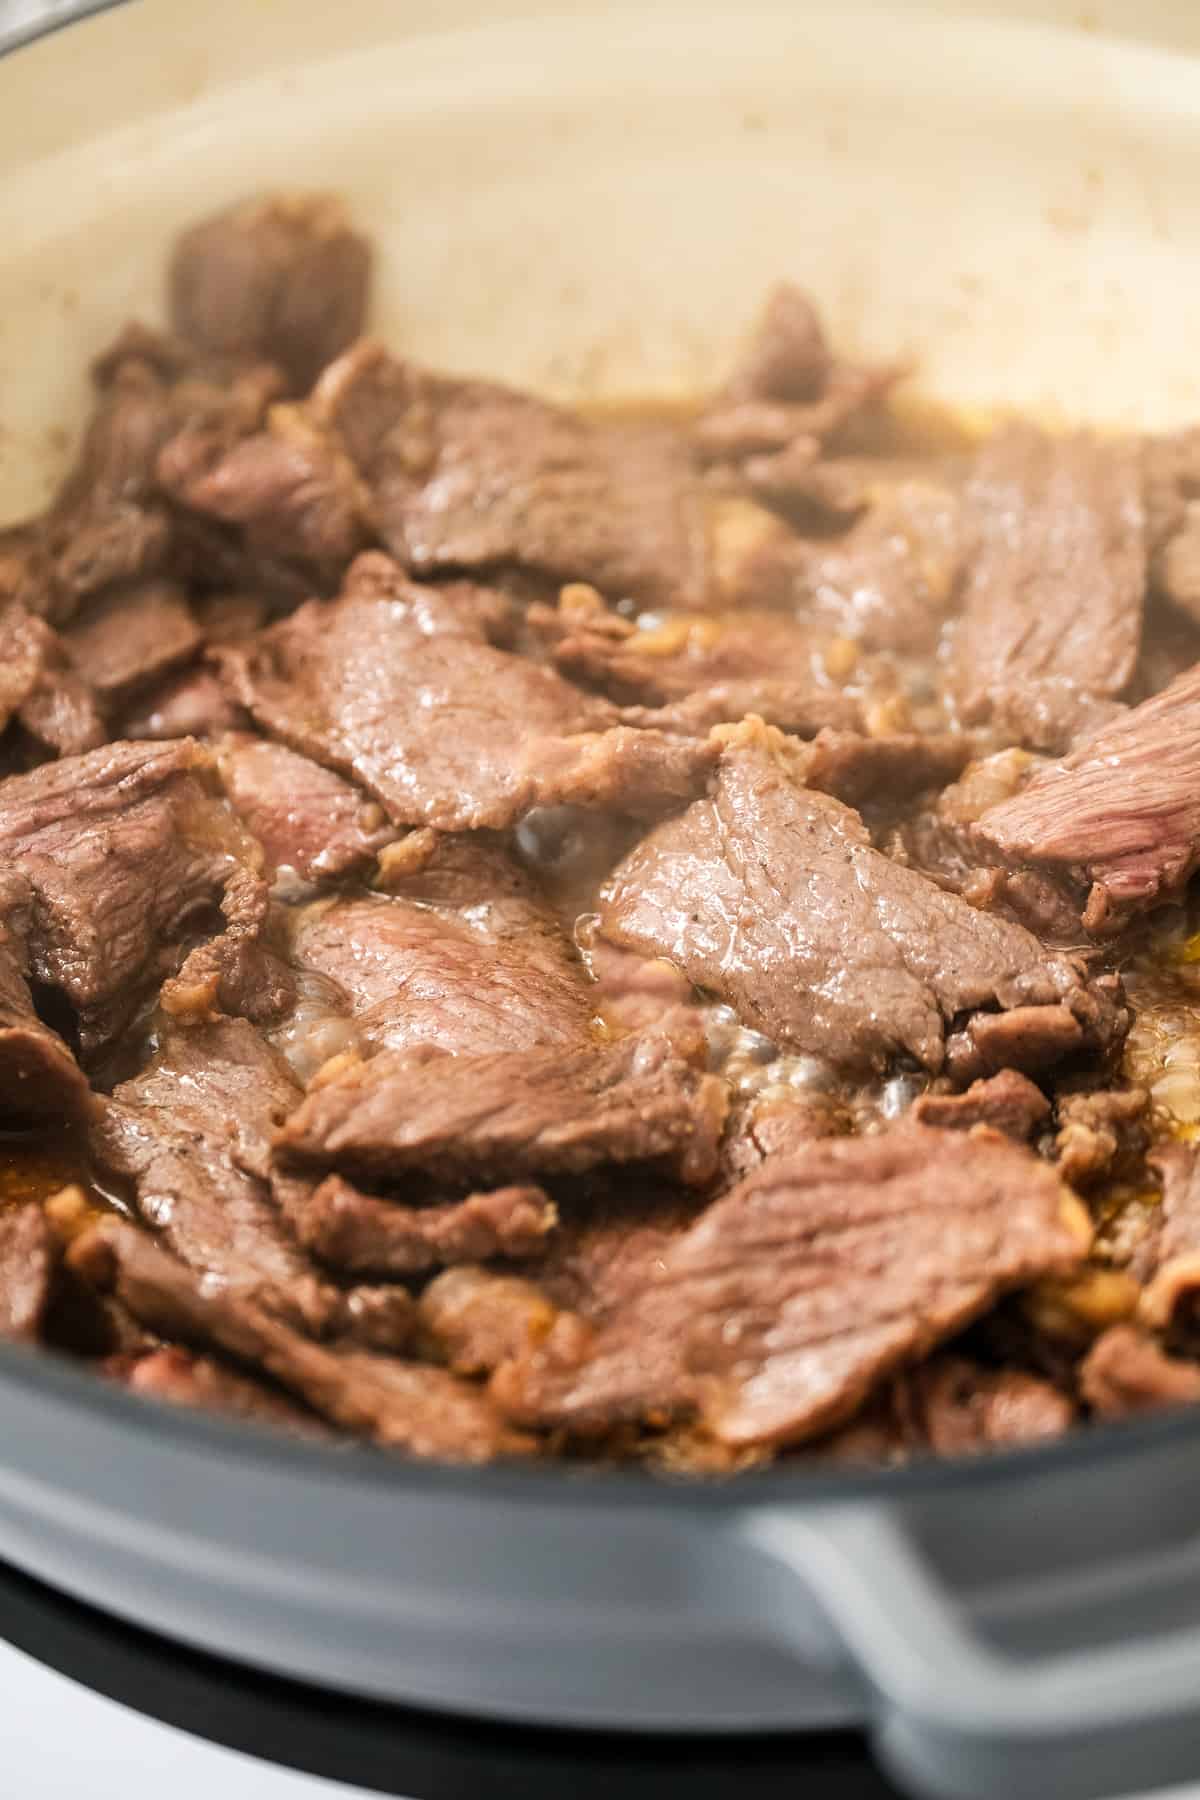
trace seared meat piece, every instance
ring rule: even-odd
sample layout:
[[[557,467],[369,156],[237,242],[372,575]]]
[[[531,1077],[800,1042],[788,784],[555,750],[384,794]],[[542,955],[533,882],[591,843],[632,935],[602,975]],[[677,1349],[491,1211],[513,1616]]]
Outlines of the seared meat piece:
[[[579,1174],[603,1164],[653,1163],[699,1186],[713,1176],[726,1104],[724,1084],[697,1072],[693,1062],[676,1052],[669,1032],[628,1038],[610,1046],[572,1050],[559,1047],[450,1057],[426,1051],[382,1052],[367,1063],[353,1063],[313,1089],[277,1136],[277,1154],[288,1166],[340,1170],[357,1177],[384,1180],[419,1169],[446,1181],[520,1181],[555,1174]]]
[[[487,1374],[510,1358],[519,1356],[547,1333],[557,1316],[557,1309],[537,1284],[523,1277],[466,1265],[441,1272],[424,1290],[418,1303],[418,1324],[424,1350],[462,1375]]]
[[[1178,1316],[1185,1318],[1194,1312],[1200,1286],[1200,1157],[1194,1144],[1170,1143],[1157,1146],[1147,1158],[1162,1180],[1163,1197],[1148,1240],[1138,1247],[1136,1272],[1147,1286],[1143,1307],[1148,1320],[1165,1327]]]
[[[0,1337],[36,1340],[50,1300],[60,1257],[60,1246],[39,1203],[31,1201],[0,1209]]]
[[[60,1120],[87,1113],[90,1096],[87,1082],[65,1042],[37,1017],[26,978],[27,968],[21,927],[23,910],[31,903],[32,895],[16,877],[0,877],[0,1121]]]
[[[208,1284],[137,1229],[113,1218],[97,1224],[71,1246],[68,1261],[75,1272],[103,1291],[111,1291],[129,1312],[156,1333],[205,1350],[212,1349],[272,1379],[331,1423],[390,1448],[403,1449],[413,1455],[472,1461],[525,1453],[533,1447],[529,1439],[505,1424],[484,1393],[441,1369],[359,1351],[333,1351],[302,1336],[241,1293]]]
[[[1095,935],[1113,935],[1133,914],[1180,892],[1200,860],[1200,669],[1198,664],[1161,693],[1135,707],[1062,761],[1038,771],[1018,795],[985,811],[972,832],[983,853],[991,850],[1015,865],[1023,861],[1091,884],[1082,923]]]
[[[990,1126],[1019,1142],[1028,1141],[1037,1126],[1050,1117],[1050,1103],[1035,1084],[1015,1070],[1005,1070],[989,1078],[976,1081],[962,1095],[928,1094],[918,1097],[911,1109],[911,1116],[923,1124],[967,1131],[980,1124]]]
[[[539,1253],[556,1222],[555,1208],[541,1188],[529,1186],[507,1187],[448,1202],[411,1206],[365,1194],[335,1174],[310,1191],[298,1183],[282,1183],[277,1194],[297,1237],[315,1257],[332,1269],[351,1274],[398,1278],[448,1264],[484,1261],[495,1257],[520,1258]]]
[[[12,721],[19,725],[40,751],[54,755],[73,755],[96,747],[104,741],[104,724],[91,686],[75,669],[63,639],[41,619],[27,612],[21,604],[14,602],[0,607],[0,734]]]
[[[1200,1404],[1200,1364],[1169,1355],[1153,1338],[1129,1323],[1112,1326],[1097,1340],[1080,1367],[1080,1391],[1094,1413],[1103,1418],[1121,1418],[1180,1405]]]
[[[305,392],[324,366],[360,334],[365,320],[371,263],[369,243],[351,229],[341,202],[334,195],[300,194],[248,199],[190,228],[177,240],[169,270],[169,303],[173,326],[182,338],[210,356],[268,359],[285,369],[295,392]]]
[[[166,740],[191,737],[214,738],[227,732],[246,728],[250,723],[248,715],[226,694],[214,671],[197,666],[167,678],[133,703],[120,720],[121,735],[130,740]]]
[[[822,730],[813,741],[804,766],[807,786],[832,794],[854,808],[876,800],[894,806],[928,789],[944,786],[961,773],[971,754],[971,739],[950,733],[926,734],[899,733],[868,738],[856,732]]]
[[[1037,1442],[1061,1436],[1073,1423],[1076,1409],[1067,1395],[1046,1380],[1017,1369],[984,1369],[960,1356],[940,1355],[901,1378],[906,1391],[904,1401],[927,1449],[941,1456],[962,1455],[1002,1446]]]
[[[1008,1062],[1032,1070],[1087,1046],[1108,1043],[1125,1023],[1111,983],[1088,977],[1078,961],[1050,954],[1024,929],[981,913],[873,849],[859,815],[804,785],[804,752],[751,721],[724,734],[723,755],[712,794],[649,834],[612,876],[603,893],[599,931],[618,945],[674,960],[693,982],[734,1005],[744,1022],[780,1045],[821,1054],[849,1067],[880,1067],[902,1050],[936,1073],[944,1067],[961,1079],[994,1072]]]
[[[70,662],[108,710],[117,707],[146,685],[192,658],[203,642],[184,593],[173,583],[157,579],[129,588],[117,587],[96,598],[63,632],[63,643]]]
[[[493,647],[466,617],[459,601],[407,583],[394,570],[387,590],[381,583],[381,558],[369,555],[352,567],[343,595],[331,607],[312,602],[246,648],[220,652],[234,695],[267,731],[316,760],[358,781],[399,825],[429,825],[445,832],[509,827],[533,807],[569,803],[651,816],[689,797],[713,759],[707,745],[619,725],[620,714],[605,702],[585,695],[547,668]]]
[[[1098,1089],[1060,1093],[1056,1106],[1057,1134],[1055,1144],[1056,1162],[1062,1177],[1076,1186],[1086,1186],[1109,1176],[1118,1162],[1144,1151],[1147,1141],[1146,1116],[1150,1098],[1147,1090],[1135,1087],[1125,1090]]]
[[[1136,445],[1100,442],[1083,434],[1056,440],[1029,427],[1013,427],[992,438],[979,453],[968,487],[968,503],[979,546],[967,576],[956,655],[965,717],[989,721],[1036,748],[1062,752],[1096,715],[1093,702],[1118,697],[1133,675],[1141,637],[1147,554],[1141,468]]]
[[[223,738],[215,747],[217,766],[230,804],[263,849],[268,870],[292,870],[305,881],[314,882],[368,872],[378,853],[397,834],[384,818],[379,806],[339,776],[286,747],[243,733]]]
[[[540,1344],[497,1371],[491,1388],[515,1420],[595,1432],[624,1421],[696,1412],[707,1432],[729,1445],[785,1444],[813,1436],[850,1416],[881,1376],[917,1358],[984,1309],[999,1293],[1048,1273],[1070,1271],[1086,1252],[1090,1236],[1085,1214],[1047,1167],[992,1133],[948,1133],[909,1124],[875,1137],[814,1143],[790,1156],[771,1158],[665,1249],[650,1278],[592,1332],[573,1320],[559,1321]]]
[[[220,1413],[315,1438],[329,1435],[316,1416],[275,1388],[209,1358],[196,1355],[175,1345],[139,1355],[129,1368],[120,1372],[126,1385],[135,1393],[176,1404]]]
[[[168,745],[120,743],[13,777],[0,786],[0,854],[29,892],[28,904],[8,919],[23,943],[31,979],[59,991],[77,1015],[80,1047],[89,1054],[116,1036],[158,982],[177,971],[197,927],[208,923],[218,902],[235,917],[203,974],[216,1005],[224,978],[240,989],[223,997],[269,1011],[274,996],[247,992],[244,978],[265,919],[266,890],[248,863],[254,851],[234,822],[206,792],[197,774],[202,762],[196,747],[186,740]],[[202,973],[183,971],[184,986]]]

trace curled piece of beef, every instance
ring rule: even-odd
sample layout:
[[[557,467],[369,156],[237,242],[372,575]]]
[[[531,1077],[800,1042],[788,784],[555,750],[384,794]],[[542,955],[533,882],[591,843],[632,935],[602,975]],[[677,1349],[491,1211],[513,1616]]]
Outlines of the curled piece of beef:
[[[366,1063],[352,1062],[312,1090],[277,1135],[276,1154],[285,1165],[309,1169],[335,1169],[355,1177],[385,1181],[413,1169],[450,1182],[521,1181],[559,1174],[579,1174],[604,1164],[652,1163],[696,1186],[713,1176],[726,1106],[725,1083],[697,1071],[690,1042],[681,1056],[668,1030],[576,1051],[555,1046],[496,1054],[446,1056],[426,1051],[382,1052]]]
[[[335,1174],[310,1191],[295,1183],[280,1184],[279,1200],[298,1239],[324,1265],[347,1274],[396,1278],[455,1263],[474,1263],[497,1257],[522,1259],[540,1252],[558,1217],[553,1204],[539,1187],[524,1185],[476,1193],[459,1200],[415,1206],[368,1195]]]
[[[159,1335],[204,1350],[213,1350],[274,1381],[330,1423],[382,1445],[417,1455],[476,1462],[530,1451],[532,1440],[506,1424],[485,1393],[440,1368],[360,1351],[336,1350],[310,1341],[240,1292],[208,1284],[133,1226],[111,1218],[96,1225],[72,1244],[67,1260],[77,1274],[103,1292],[111,1292],[133,1316]]]
[[[505,1361],[521,1355],[547,1334],[558,1315],[558,1309],[538,1285],[524,1277],[468,1264],[443,1271],[424,1288],[417,1305],[420,1341],[426,1353],[448,1364],[456,1373],[468,1375],[488,1374]]]
[[[1015,864],[1026,863],[1091,885],[1082,922],[1094,935],[1112,935],[1135,913],[1179,893],[1200,860],[1200,671],[1198,664],[1160,693],[1131,710],[1062,761],[1037,771],[1018,795],[985,811],[971,834],[980,846]]]
[[[262,848],[270,872],[290,871],[308,883],[368,872],[382,847],[396,836],[378,804],[335,773],[280,744],[242,733],[223,738],[213,749],[227,799]]]
[[[26,976],[25,951],[18,926],[24,909],[33,898],[17,877],[0,878],[0,1120],[23,1122],[73,1118],[86,1114],[90,1103],[89,1086],[65,1041],[37,1017]]]
[[[1143,1308],[1147,1320],[1162,1327],[1194,1313],[1200,1292],[1200,1156],[1193,1144],[1169,1143],[1156,1146],[1147,1159],[1162,1181],[1162,1202],[1156,1213],[1148,1237],[1138,1249],[1134,1270],[1146,1285]]]
[[[1130,1324],[1118,1324],[1105,1331],[1090,1350],[1080,1367],[1080,1391],[1094,1413],[1101,1418],[1121,1418],[1181,1405],[1200,1404],[1200,1365],[1168,1354],[1154,1338]]]
[[[290,936],[296,965],[336,985],[333,997],[355,1021],[357,1042],[396,1050],[423,1046],[469,1055],[550,1045],[572,1048],[588,1044],[597,999],[567,938],[528,879],[499,846],[451,838],[439,841],[424,868],[407,876],[392,894],[318,901],[295,916]]]
[[[1050,1170],[1027,1152],[990,1133],[964,1135],[910,1125],[874,1137],[816,1143],[788,1157],[771,1158],[666,1248],[649,1281],[596,1330],[557,1322],[540,1345],[496,1371],[491,1390],[515,1420],[594,1432],[626,1421],[696,1413],[707,1432],[728,1445],[786,1444],[814,1436],[850,1416],[881,1377],[924,1354],[1014,1286],[1075,1268],[1091,1241],[1085,1213]]]
[[[0,734],[15,722],[40,751],[54,755],[74,755],[99,746],[105,739],[104,723],[91,686],[74,666],[66,644],[54,630],[16,601],[0,607]]]
[[[1056,1124],[1055,1159],[1062,1177],[1078,1187],[1086,1187],[1108,1178],[1121,1162],[1129,1163],[1146,1149],[1149,1094],[1145,1088],[1133,1087],[1123,1090],[1101,1088],[1059,1093],[1055,1110]]]
[[[360,334],[365,320],[371,264],[370,244],[352,229],[340,199],[330,194],[280,194],[248,199],[191,227],[177,239],[167,276],[171,323],[182,338],[209,356],[271,360],[286,370],[295,391],[304,392],[324,367]]]
[[[155,579],[130,588],[116,587],[95,598],[63,632],[64,649],[74,668],[109,712],[120,706],[139,690],[192,658],[203,641],[183,591],[174,583]]]
[[[36,1341],[50,1301],[62,1250],[41,1205],[34,1200],[6,1206],[0,1212],[0,1337]]]
[[[167,678],[134,701],[119,719],[119,734],[129,740],[161,741],[190,737],[210,740],[228,732],[246,729],[250,723],[248,716],[228,695],[213,670],[200,666],[186,669]]]
[[[380,580],[380,558],[371,555],[352,568],[344,592],[331,606],[313,601],[246,647],[220,652],[235,696],[271,735],[363,785],[397,825],[428,825],[447,832],[509,827],[534,807],[571,803],[651,816],[689,797],[713,759],[704,743],[619,725],[620,714],[606,702],[584,694],[551,670],[492,646],[455,600],[402,581],[397,570],[387,589]]]
[[[1075,1407],[1067,1395],[1048,1381],[1018,1369],[985,1369],[960,1356],[945,1354],[902,1376],[909,1415],[920,1434],[921,1446],[940,1456],[969,1454],[1000,1446],[1033,1443],[1061,1436],[1074,1423]]]
[[[669,426],[594,421],[496,383],[439,376],[392,358],[377,344],[362,342],[326,371],[313,396],[314,421],[335,428],[373,494],[375,519],[381,540],[403,564],[420,574],[516,568],[551,582],[590,581],[614,598],[632,596],[642,603],[703,604],[706,590],[705,496],[691,463],[686,437]]]
[[[1051,1113],[1050,1102],[1035,1084],[1015,1070],[1005,1070],[993,1076],[976,1081],[962,1094],[926,1094],[918,1097],[911,1109],[911,1117],[919,1122],[937,1127],[968,1130],[978,1125],[986,1125],[1020,1142],[1027,1141]]]
[[[962,621],[956,643],[957,679],[967,720],[988,720],[1035,748],[1061,751],[1097,716],[1095,703],[1118,697],[1134,673],[1140,643],[1147,574],[1146,526],[1140,458],[1135,444],[1105,443],[1084,434],[1056,439],[1024,425],[1002,431],[981,447],[966,492],[978,545],[965,582]]]
[[[170,1403],[219,1413],[310,1437],[325,1437],[326,1431],[315,1415],[276,1388],[204,1356],[198,1356],[177,1346],[168,1346],[138,1356],[129,1367],[115,1370],[132,1392]]]
[[[869,737],[853,731],[821,730],[809,748],[804,766],[807,786],[832,794],[854,808],[876,800],[893,807],[928,789],[942,787],[960,774],[971,755],[971,739],[952,733],[896,733]]]
[[[379,1338],[380,1308],[370,1301],[365,1322],[352,1296],[321,1279],[305,1251],[296,1243],[271,1198],[267,1184],[269,1145],[275,1128],[299,1102],[301,1092],[285,1064],[246,1020],[229,1019],[198,1026],[167,1025],[160,1051],[139,1075],[118,1087],[89,1134],[92,1156],[106,1175],[132,1187],[138,1214],[188,1267],[221,1289],[245,1295],[267,1312],[315,1335]],[[409,1297],[398,1289],[390,1308],[395,1343],[409,1334]]]
[[[929,1069],[967,1080],[1009,1064],[1033,1070],[1079,1050],[1111,1041],[1125,1023],[1114,982],[1089,977],[1077,960],[1047,953],[1029,931],[984,914],[873,849],[859,814],[804,785],[804,752],[753,720],[724,733],[721,761],[711,794],[650,833],[615,872],[603,890],[599,930],[615,944],[675,961],[692,981],[733,1005],[744,1022],[781,1046],[821,1054],[846,1067],[879,1067],[903,1051]]]
[[[116,1036],[159,982],[179,969],[189,944],[219,904],[244,910],[241,930],[229,930],[214,953],[213,978],[237,971],[265,916],[266,890],[250,865],[256,852],[234,821],[207,792],[199,777],[202,762],[196,746],[185,740],[172,744],[118,743],[10,778],[0,786],[0,854],[28,889],[29,902],[9,923],[22,942],[30,979],[61,994],[76,1016],[81,1051],[89,1055]]]

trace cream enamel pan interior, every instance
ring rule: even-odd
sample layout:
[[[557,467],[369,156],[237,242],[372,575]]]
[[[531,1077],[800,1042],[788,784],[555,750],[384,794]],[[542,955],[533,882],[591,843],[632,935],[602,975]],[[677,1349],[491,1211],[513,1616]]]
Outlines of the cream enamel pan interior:
[[[971,410],[1010,407],[1110,424],[1163,425],[1200,418],[1200,84],[1187,50],[1200,40],[1200,13],[1188,5],[837,5],[640,6],[348,0],[316,9],[285,0],[141,0],[26,48],[0,65],[0,523],[38,505],[65,453],[63,432],[82,412],[84,361],[128,314],[154,315],[163,247],[180,220],[262,186],[338,187],[382,248],[375,323],[390,340],[437,365],[495,373],[558,394],[689,392],[714,379],[769,282],[790,275],[814,289],[847,350],[913,356],[923,390]]]

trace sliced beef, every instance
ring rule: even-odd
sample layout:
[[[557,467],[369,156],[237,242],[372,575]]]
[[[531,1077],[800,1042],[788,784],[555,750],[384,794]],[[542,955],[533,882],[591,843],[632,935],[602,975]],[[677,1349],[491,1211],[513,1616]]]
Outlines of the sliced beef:
[[[488,1374],[502,1363],[525,1352],[546,1335],[558,1316],[558,1309],[540,1287],[527,1278],[468,1264],[443,1271],[426,1286],[417,1305],[421,1343],[426,1352],[462,1375]]]
[[[1090,886],[1083,925],[1095,935],[1112,935],[1135,913],[1181,892],[1200,858],[1200,664],[1157,695],[1137,706],[1065,759],[1038,771],[1018,795],[985,811],[973,831],[978,844],[1014,864],[1022,862],[1069,875]]]
[[[285,369],[295,391],[304,392],[325,365],[360,334],[365,320],[371,264],[370,245],[352,229],[340,199],[328,194],[294,194],[250,198],[189,228],[176,242],[168,273],[170,320],[182,339],[210,356],[269,359]]]
[[[697,1072],[694,1062],[675,1052],[669,1032],[627,1038],[610,1046],[572,1050],[556,1046],[482,1056],[383,1051],[367,1063],[353,1063],[313,1090],[279,1133],[276,1151],[288,1164],[345,1171],[352,1176],[386,1180],[414,1168],[449,1181],[521,1181],[556,1174],[578,1174],[603,1164],[657,1163],[689,1183],[702,1184],[713,1176],[726,1103],[724,1083]]]
[[[852,729],[861,723],[861,706],[824,677],[819,658],[823,638],[784,614],[743,610],[732,614],[670,612],[653,615],[654,627],[645,630],[606,608],[596,595],[596,608],[561,603],[557,616],[540,609],[542,624],[555,638],[554,661],[565,674],[622,702],[661,705],[693,697],[704,701],[712,722],[737,719],[752,711],[782,728],[809,737],[825,726]]]
[[[201,645],[201,635],[182,590],[170,581],[154,580],[128,588],[117,587],[96,598],[63,633],[64,647],[72,665],[108,710],[121,706],[136,692],[192,658]]]
[[[596,1000],[567,938],[520,869],[496,846],[447,838],[438,845],[425,868],[398,882],[395,893],[318,902],[299,914],[292,925],[293,958],[302,968],[335,983],[346,1013],[355,1015],[360,1042],[399,1050],[423,1045],[471,1056],[552,1044],[568,1049],[589,1043]]]
[[[1121,1418],[1174,1406],[1200,1403],[1200,1365],[1168,1354],[1155,1339],[1131,1324],[1113,1325],[1097,1340],[1080,1367],[1080,1392],[1094,1413],[1102,1418]]]
[[[113,1294],[132,1315],[161,1336],[204,1350],[215,1350],[280,1385],[329,1422],[385,1446],[423,1455],[470,1462],[529,1452],[530,1439],[505,1424],[485,1394],[442,1369],[360,1351],[335,1351],[310,1341],[239,1292],[209,1284],[134,1227],[113,1218],[95,1226],[72,1245],[68,1259],[74,1271],[100,1289]]]
[[[310,1191],[288,1187],[285,1208],[291,1226],[304,1246],[326,1266],[344,1273],[383,1277],[403,1277],[448,1264],[484,1261],[495,1257],[524,1258],[541,1251],[556,1222],[556,1210],[541,1188],[525,1185],[472,1194],[464,1199],[415,1207],[368,1195],[335,1174]]]
[[[1135,1259],[1135,1272],[1147,1284],[1143,1310],[1151,1323],[1164,1326],[1177,1319],[1186,1323],[1194,1313],[1200,1286],[1200,1154],[1192,1144],[1157,1144],[1147,1159],[1162,1180],[1162,1201],[1150,1230]]]
[[[80,1046],[90,1054],[117,1034],[160,980],[177,970],[198,929],[212,924],[212,910],[221,903],[231,917],[207,971],[212,999],[253,1003],[253,993],[221,994],[222,980],[254,975],[253,955],[266,914],[266,889],[248,864],[252,847],[223,808],[208,795],[199,777],[201,761],[197,748],[186,740],[171,745],[119,743],[9,779],[0,788],[0,853],[28,887],[30,903],[13,929],[23,938],[30,979],[59,992],[77,1015]]]
[[[845,1102],[832,1093],[798,1091],[793,1093],[768,1093],[732,1106],[721,1151],[721,1173],[724,1181],[730,1185],[757,1169],[769,1156],[788,1154],[815,1140],[848,1134],[853,1128],[853,1118]]]
[[[1122,1162],[1129,1163],[1146,1148],[1149,1095],[1145,1088],[1134,1087],[1124,1090],[1100,1089],[1065,1092],[1058,1095],[1055,1111],[1056,1125],[1055,1158],[1062,1177],[1077,1187],[1085,1187],[1110,1177]]]
[[[290,871],[309,883],[369,872],[380,850],[397,835],[376,803],[339,776],[282,745],[243,733],[224,738],[214,749],[225,794],[253,837],[262,845],[269,871]]]
[[[1035,1084],[1015,1070],[1004,1070],[998,1074],[975,1082],[962,1094],[928,1094],[918,1097],[911,1109],[911,1116],[924,1124],[968,1131],[977,1125],[986,1125],[1020,1142],[1027,1141],[1051,1113],[1050,1102]]]
[[[75,669],[62,638],[46,623],[15,602],[0,608],[0,733],[15,722],[42,753],[71,756],[96,747],[105,740],[104,723],[90,684]]]
[[[59,1243],[39,1202],[32,1201],[0,1208],[0,1337],[36,1340],[49,1303],[60,1258]]]
[[[824,1055],[845,1066],[879,1067],[902,1051],[935,1073],[945,1067],[960,1080],[994,1072],[1008,1062],[1031,1070],[1112,1038],[1125,1021],[1110,986],[1088,979],[1078,961],[1050,954],[1023,928],[983,914],[873,849],[860,817],[839,802],[804,786],[804,754],[752,721],[725,734],[722,758],[712,794],[651,833],[613,874],[601,897],[600,932],[616,944],[675,961],[693,982],[734,1005],[743,1021],[779,1045]]]
[[[965,583],[961,631],[956,643],[957,676],[968,720],[993,720],[1002,730],[1011,719],[1017,739],[1046,750],[1063,750],[1091,716],[1087,703],[1117,697],[1132,677],[1139,649],[1146,578],[1146,526],[1139,455],[1135,445],[1100,441],[1084,434],[1056,439],[1023,425],[999,433],[980,450],[966,493],[978,546]]]
[[[117,1088],[89,1136],[93,1158],[104,1173],[131,1188],[139,1215],[183,1263],[223,1289],[247,1295],[267,1311],[313,1334],[378,1339],[384,1322],[379,1305],[368,1295],[365,1319],[354,1297],[321,1280],[304,1250],[294,1240],[271,1199],[266,1182],[269,1144],[275,1128],[299,1102],[300,1092],[287,1067],[246,1020],[228,1018],[206,1026],[168,1026],[160,1050],[143,1072]],[[389,1308],[394,1343],[406,1340],[410,1322],[408,1297],[400,1290]]]
[[[644,604],[703,603],[706,588],[704,499],[683,434],[668,425],[594,421],[494,383],[438,376],[392,358],[378,344],[359,344],[327,371],[313,397],[316,423],[334,427],[371,490],[379,535],[401,562],[420,573],[513,567],[552,582],[590,581],[614,598],[631,595]]]
[[[496,648],[469,626],[460,605],[394,577],[388,593],[379,584],[380,558],[372,556],[352,568],[346,589],[333,606],[311,603],[261,636],[251,649],[222,652],[234,695],[270,734],[359,783],[378,800],[394,823],[454,831],[508,827],[535,806],[571,803],[650,816],[688,798],[712,760],[707,745],[618,725],[617,709],[578,690],[549,669]]]
[[[317,1417],[276,1388],[204,1356],[198,1356],[178,1346],[168,1346],[138,1356],[123,1377],[126,1385],[135,1393],[195,1409],[216,1412],[310,1437],[327,1435]]]
[[[65,1041],[37,1017],[26,977],[25,949],[19,932],[1,916],[15,914],[17,921],[30,896],[18,879],[0,877],[0,1119],[11,1121],[58,1120],[85,1115],[91,1102],[88,1084]]]
[[[1062,1436],[1074,1423],[1075,1407],[1067,1395],[1048,1381],[1019,1369],[985,1369],[960,1356],[942,1355],[905,1375],[906,1401],[925,1447],[941,1457],[968,1454],[991,1448],[1037,1442]]]
[[[896,806],[931,788],[943,787],[961,773],[972,752],[970,738],[948,733],[896,733],[871,737],[850,731],[821,730],[813,742],[805,764],[807,786],[832,794],[855,808],[874,801]]]
[[[159,741],[190,737],[210,739],[231,731],[243,730],[250,725],[249,717],[229,696],[212,670],[201,666],[189,668],[167,678],[134,701],[119,721],[120,732],[126,739]]]
[[[924,1354],[1007,1290],[1046,1273],[1069,1271],[1086,1252],[1090,1234],[1082,1210],[1036,1158],[995,1135],[950,1133],[910,1125],[875,1137],[816,1143],[789,1157],[771,1158],[666,1249],[650,1281],[595,1331],[556,1324],[541,1344],[498,1370],[491,1386],[501,1404],[517,1420],[596,1431],[624,1421],[695,1412],[708,1432],[726,1444],[783,1444],[811,1437],[848,1417],[884,1375]]]

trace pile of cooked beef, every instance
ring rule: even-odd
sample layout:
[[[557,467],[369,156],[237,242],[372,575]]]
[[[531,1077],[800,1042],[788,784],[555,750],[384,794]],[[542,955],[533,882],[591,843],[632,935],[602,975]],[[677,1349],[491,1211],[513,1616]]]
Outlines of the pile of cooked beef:
[[[364,335],[372,252],[329,197],[254,200],[187,230],[169,257],[166,330],[129,324],[92,367],[96,403],[74,465],[45,513],[0,536],[0,1330],[72,1353],[136,1392],[434,1458],[586,1456],[713,1473],[754,1463],[954,1453],[1061,1434],[1077,1421],[1200,1398],[1200,938],[1191,939],[1186,883],[1200,860],[1200,435],[1121,441],[1009,425],[984,440],[905,449],[889,370],[840,359],[802,292],[779,288],[734,371],[693,409],[579,413],[480,379],[431,372]]]

